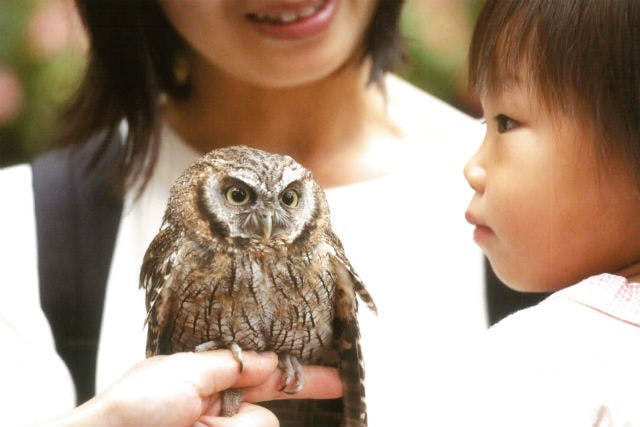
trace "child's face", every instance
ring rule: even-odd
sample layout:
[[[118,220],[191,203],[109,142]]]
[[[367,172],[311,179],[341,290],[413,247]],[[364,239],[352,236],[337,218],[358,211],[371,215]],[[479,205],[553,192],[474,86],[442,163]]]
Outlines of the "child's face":
[[[486,254],[499,277],[514,289],[533,291],[551,291],[570,285],[590,275],[615,271],[640,260],[640,193],[626,163],[621,156],[599,160],[585,130],[573,119],[562,113],[549,114],[524,86],[511,86],[499,96],[488,95],[481,98],[487,125],[485,138],[481,146],[465,167],[465,176],[475,193],[466,213],[467,220],[476,226],[473,238]]]

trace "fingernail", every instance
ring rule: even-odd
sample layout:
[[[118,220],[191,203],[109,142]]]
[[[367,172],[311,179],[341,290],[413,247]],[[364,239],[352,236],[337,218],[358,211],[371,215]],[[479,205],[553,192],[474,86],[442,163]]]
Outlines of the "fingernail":
[[[258,355],[259,357],[270,360],[277,359],[277,354],[271,351],[266,351],[264,352],[259,352]]]

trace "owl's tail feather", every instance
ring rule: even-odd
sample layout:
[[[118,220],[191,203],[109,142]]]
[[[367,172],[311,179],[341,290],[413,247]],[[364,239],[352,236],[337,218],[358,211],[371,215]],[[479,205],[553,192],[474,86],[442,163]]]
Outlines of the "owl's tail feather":
[[[339,343],[340,361],[340,370],[344,385],[343,397],[344,413],[344,427],[367,427],[367,416],[365,398],[364,371],[364,367],[357,322],[355,319],[351,322],[347,322],[344,326],[342,337]]]
[[[368,293],[346,259],[336,266],[337,277],[335,295],[334,335],[336,339],[336,347],[339,358],[339,369],[344,385],[343,394],[344,416],[344,427],[367,427],[364,379],[364,370],[357,314],[357,301],[354,290],[361,296],[365,302],[369,301],[375,311],[375,306]],[[358,290],[359,289],[363,292],[364,298]]]
[[[280,400],[260,403],[260,405],[265,407],[274,413],[278,419],[281,427],[336,427],[341,426],[343,415],[343,411],[341,399],[319,400],[313,400],[305,399],[303,400]]]

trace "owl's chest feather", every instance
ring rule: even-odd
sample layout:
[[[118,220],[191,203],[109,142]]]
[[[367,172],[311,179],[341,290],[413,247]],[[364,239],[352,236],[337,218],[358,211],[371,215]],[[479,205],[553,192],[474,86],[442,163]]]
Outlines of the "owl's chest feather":
[[[227,347],[233,342],[248,350],[270,350],[290,353],[306,361],[316,361],[325,350],[334,346],[332,335],[333,309],[336,277],[331,270],[331,261],[327,254],[320,254],[260,253],[242,252],[216,257],[208,265],[192,270],[184,276],[179,313],[184,326],[171,339],[175,350],[190,350],[200,343],[211,341],[218,347]]]

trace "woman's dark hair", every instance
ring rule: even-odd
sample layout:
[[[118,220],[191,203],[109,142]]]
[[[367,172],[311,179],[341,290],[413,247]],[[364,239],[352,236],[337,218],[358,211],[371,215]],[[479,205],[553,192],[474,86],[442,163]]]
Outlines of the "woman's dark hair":
[[[98,132],[105,132],[105,142],[96,154],[96,162],[105,151],[110,139],[117,131],[122,119],[126,119],[128,130],[118,174],[126,185],[142,174],[147,179],[156,160],[158,141],[156,136],[158,94],[164,93],[171,97],[183,99],[189,96],[189,85],[175,78],[175,62],[187,45],[168,21],[156,0],[75,0],[89,37],[90,49],[87,68],[79,89],[63,114],[62,126],[58,141],[60,145],[81,145]],[[399,28],[399,18],[403,0],[380,0],[365,37],[365,57],[370,57],[372,65],[369,81],[374,84],[403,57]]]
[[[640,0],[488,0],[481,11],[472,40],[469,56],[469,80],[471,88],[477,92],[498,94],[502,88],[511,83],[526,84],[533,89],[549,112],[561,111],[576,119],[591,131],[598,151],[601,156],[622,152],[626,155],[640,185]]]

